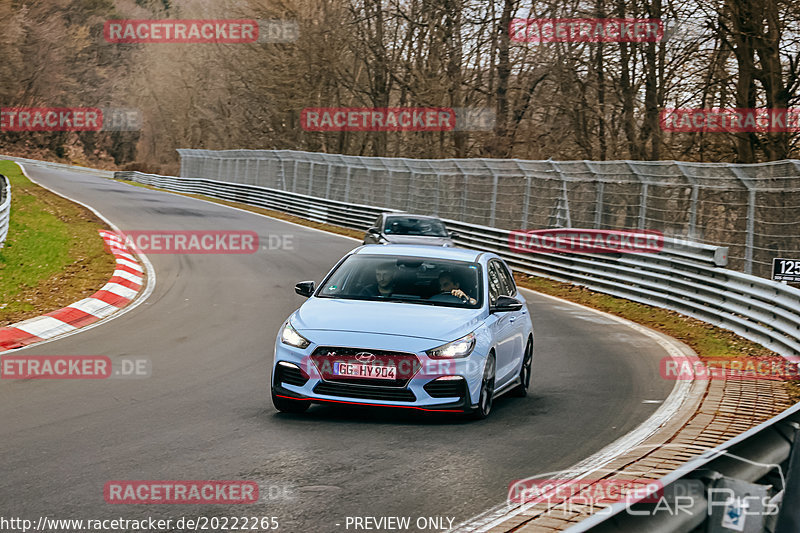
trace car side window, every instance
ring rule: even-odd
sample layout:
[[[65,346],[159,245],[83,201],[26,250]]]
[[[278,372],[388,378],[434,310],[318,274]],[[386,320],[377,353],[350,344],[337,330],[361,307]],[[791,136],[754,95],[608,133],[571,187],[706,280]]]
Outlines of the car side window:
[[[505,284],[508,290],[507,295],[512,297],[516,294],[517,290],[513,276],[508,269],[506,265],[498,261],[496,264],[505,282]]]
[[[495,266],[494,262],[490,262],[487,270],[490,305],[495,303],[499,295],[503,294],[503,285],[501,281],[501,276]]]

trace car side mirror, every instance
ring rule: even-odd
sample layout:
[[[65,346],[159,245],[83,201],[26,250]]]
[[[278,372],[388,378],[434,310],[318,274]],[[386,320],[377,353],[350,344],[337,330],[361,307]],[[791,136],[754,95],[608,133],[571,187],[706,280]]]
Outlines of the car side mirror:
[[[378,227],[370,227],[367,231],[367,233],[376,235],[381,233]]]
[[[500,295],[497,299],[494,305],[490,305],[490,313],[517,311],[521,310],[523,306],[522,302],[512,297],[504,295]]]
[[[450,231],[449,234],[450,238],[453,239],[459,237],[459,235],[458,233],[454,231]]]
[[[313,293],[315,289],[315,281],[304,281],[296,284],[295,287],[295,292],[300,295],[306,297],[310,297]]]

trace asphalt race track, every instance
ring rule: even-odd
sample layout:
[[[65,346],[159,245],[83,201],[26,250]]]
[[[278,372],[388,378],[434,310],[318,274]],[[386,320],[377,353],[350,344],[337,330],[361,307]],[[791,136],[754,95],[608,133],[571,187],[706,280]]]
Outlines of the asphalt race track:
[[[658,363],[665,353],[655,341],[615,321],[542,297],[528,297],[536,336],[533,391],[526,399],[502,398],[487,421],[479,422],[416,413],[316,405],[300,416],[278,414],[271,405],[268,388],[274,340],[281,322],[304,300],[292,290],[297,281],[321,278],[339,257],[357,245],[352,240],[206,202],[119,183],[82,173],[28,167],[28,172],[40,183],[94,207],[124,230],[254,230],[266,244],[270,235],[292,235],[293,250],[263,250],[253,255],[148,255],[158,276],[155,291],[144,304],[111,322],[72,336],[18,352],[29,355],[97,355],[145,358],[152,362],[152,377],[144,379],[0,381],[0,497],[8,514],[37,521],[38,517],[91,519],[199,516],[275,516],[282,531],[344,531],[347,516],[451,517],[457,523],[503,501],[511,481],[572,466],[636,427],[659,407],[644,400],[665,400],[675,383],[659,378]],[[245,506],[109,505],[103,499],[103,485],[110,480],[204,480],[254,480],[261,486],[259,503]]]

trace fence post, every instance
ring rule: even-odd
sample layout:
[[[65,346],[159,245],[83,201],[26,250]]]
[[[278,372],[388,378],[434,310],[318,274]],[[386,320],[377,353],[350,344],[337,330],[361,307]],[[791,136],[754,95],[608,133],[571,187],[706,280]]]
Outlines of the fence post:
[[[496,217],[496,205],[498,189],[498,177],[494,170],[489,166],[485,160],[481,160],[481,162],[485,168],[489,171],[492,177],[492,190],[490,210],[489,226],[494,228]]]
[[[384,203],[387,208],[394,208],[391,203],[391,197],[392,175],[392,170],[387,169],[386,173],[387,177],[387,182],[385,186],[385,196]]]
[[[325,198],[330,200],[330,194],[332,178],[332,170],[333,166],[331,162],[328,162],[327,165],[326,186]]]
[[[344,200],[345,202],[349,202],[350,193],[350,189],[351,173],[352,168],[351,166],[347,166],[345,186]]]
[[[572,228],[567,186],[566,185],[566,179],[561,172],[556,163],[550,159],[547,160],[554,171],[558,176],[561,182],[561,195],[556,204],[556,224],[559,224],[559,216],[563,207],[566,225],[563,227]]]
[[[733,164],[729,164],[728,166],[747,189],[748,197],[746,228],[745,259],[744,272],[747,274],[752,274],[754,238],[755,213],[756,191],[751,178],[744,173],[742,169]]]
[[[440,199],[441,177],[439,171],[433,170],[436,174],[436,186],[435,203],[433,215],[439,217]]]
[[[594,224],[595,229],[601,229],[602,225],[603,208],[604,200],[604,188],[605,182],[601,181],[598,178],[596,189],[596,208]]]
[[[642,230],[646,229],[647,204],[649,183],[632,165],[631,161],[625,161],[632,175],[633,175],[638,179],[641,185],[640,202],[640,206],[638,218],[638,229]]]

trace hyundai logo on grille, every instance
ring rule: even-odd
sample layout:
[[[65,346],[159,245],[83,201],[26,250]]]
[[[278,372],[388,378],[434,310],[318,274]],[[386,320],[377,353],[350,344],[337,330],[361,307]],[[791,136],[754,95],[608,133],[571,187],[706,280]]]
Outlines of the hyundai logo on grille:
[[[360,352],[355,355],[356,360],[363,363],[369,363],[375,360],[375,355],[371,353],[367,352]]]

